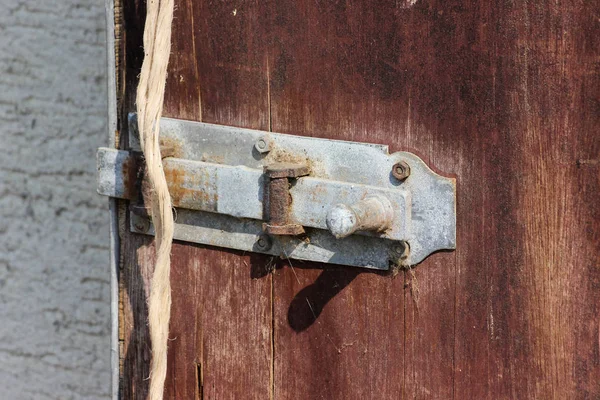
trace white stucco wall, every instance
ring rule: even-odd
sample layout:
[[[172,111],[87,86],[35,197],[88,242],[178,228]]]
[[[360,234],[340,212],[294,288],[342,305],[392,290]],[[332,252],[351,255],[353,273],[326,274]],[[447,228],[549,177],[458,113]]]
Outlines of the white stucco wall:
[[[110,380],[110,355],[108,219],[107,200],[95,194],[95,148],[107,143],[106,124],[105,35],[104,0],[0,0],[0,394],[1,399],[108,399]]]

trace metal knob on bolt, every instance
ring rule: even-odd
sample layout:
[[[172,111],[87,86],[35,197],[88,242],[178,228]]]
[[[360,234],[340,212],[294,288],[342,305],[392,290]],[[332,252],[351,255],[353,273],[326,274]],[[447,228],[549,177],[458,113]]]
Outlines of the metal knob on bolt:
[[[333,207],[328,213],[326,219],[326,223],[330,232],[338,239],[346,237],[357,231],[383,231],[389,228],[394,218],[394,211],[391,202],[386,198],[382,196],[370,196],[352,205],[340,204]]]

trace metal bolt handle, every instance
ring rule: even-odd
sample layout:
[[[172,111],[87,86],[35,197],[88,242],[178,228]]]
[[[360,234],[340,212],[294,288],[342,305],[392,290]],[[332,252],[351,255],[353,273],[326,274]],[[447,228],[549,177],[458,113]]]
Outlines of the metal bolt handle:
[[[289,190],[290,184],[289,180],[310,174],[307,166],[303,164],[289,163],[273,163],[266,166],[264,170],[267,177],[265,190],[267,197],[265,213],[267,220],[263,225],[265,232],[272,235],[299,235],[305,232],[303,226],[290,221],[290,208],[292,200]]]
[[[328,213],[326,219],[326,223],[330,232],[338,239],[346,237],[357,231],[363,230],[376,231],[383,231],[389,227],[394,218],[394,211],[390,202],[387,198],[380,196],[371,196],[352,205],[339,204],[333,207]]]

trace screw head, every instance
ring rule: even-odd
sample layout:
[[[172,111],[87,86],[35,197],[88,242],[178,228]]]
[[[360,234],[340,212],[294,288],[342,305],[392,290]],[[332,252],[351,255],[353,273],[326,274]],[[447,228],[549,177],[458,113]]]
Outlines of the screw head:
[[[396,179],[400,180],[404,180],[410,176],[410,171],[411,173],[410,167],[405,161],[401,161],[397,163],[392,167],[392,174]]]
[[[136,230],[137,231],[142,233],[146,233],[149,231],[150,227],[150,221],[146,218],[140,217],[136,217],[134,221],[133,222],[133,226]]]
[[[266,153],[270,151],[271,150],[271,146],[270,142],[267,138],[263,137],[263,138],[258,139],[254,146],[256,150],[260,153]]]
[[[404,241],[399,244],[393,247],[393,251],[396,257],[401,261],[403,261],[407,259],[410,253],[410,247],[408,242]]]
[[[272,246],[272,242],[271,238],[267,235],[263,234],[258,237],[258,238],[256,242],[256,246],[258,250],[263,251],[268,251]]]

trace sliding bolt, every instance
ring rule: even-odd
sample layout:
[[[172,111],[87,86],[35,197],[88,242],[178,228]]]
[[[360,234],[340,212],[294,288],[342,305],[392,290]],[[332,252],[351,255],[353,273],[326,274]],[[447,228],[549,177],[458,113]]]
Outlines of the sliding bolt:
[[[371,196],[352,205],[340,204],[333,207],[328,213],[326,219],[327,226],[331,233],[338,239],[346,237],[357,231],[375,231],[379,232],[389,228],[394,218],[394,211],[390,201],[386,198],[381,196]]]

